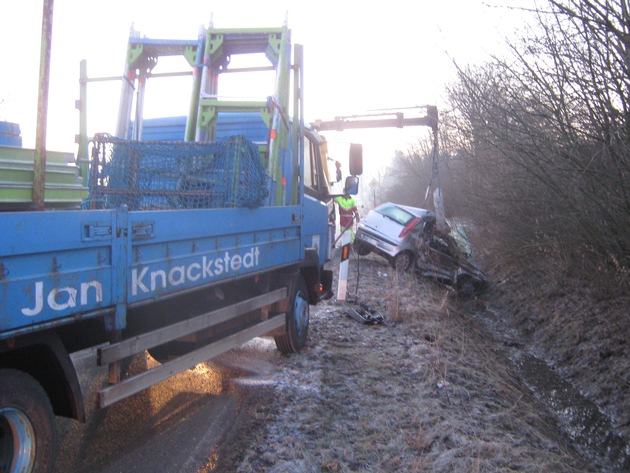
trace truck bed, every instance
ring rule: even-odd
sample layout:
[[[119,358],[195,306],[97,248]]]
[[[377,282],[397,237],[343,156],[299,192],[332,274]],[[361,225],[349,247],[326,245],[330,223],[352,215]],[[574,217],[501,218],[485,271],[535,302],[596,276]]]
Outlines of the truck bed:
[[[84,318],[107,316],[109,329],[124,329],[126,309],[162,299],[185,291],[212,285],[275,268],[296,264],[304,258],[304,247],[300,233],[300,206],[279,207],[139,211],[107,210],[16,212],[0,214],[1,229],[0,240],[0,339],[49,327],[62,325]]]

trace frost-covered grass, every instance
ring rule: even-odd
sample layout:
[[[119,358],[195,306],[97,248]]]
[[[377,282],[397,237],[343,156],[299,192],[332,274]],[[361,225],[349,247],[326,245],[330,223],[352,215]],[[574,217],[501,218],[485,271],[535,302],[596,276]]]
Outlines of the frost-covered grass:
[[[379,258],[362,258],[358,285],[351,265],[349,285],[351,292],[358,286],[358,300],[386,315],[387,323],[382,325],[363,325],[344,315],[344,304],[331,301],[312,308],[309,345],[299,355],[281,358],[272,402],[263,406],[256,414],[259,428],[252,430],[244,441],[247,446],[237,470],[242,473],[259,472],[502,472],[584,472],[592,471],[567,444],[565,438],[520,381],[512,369],[501,344],[482,328],[457,301],[453,292],[441,286],[406,275],[396,275]]]

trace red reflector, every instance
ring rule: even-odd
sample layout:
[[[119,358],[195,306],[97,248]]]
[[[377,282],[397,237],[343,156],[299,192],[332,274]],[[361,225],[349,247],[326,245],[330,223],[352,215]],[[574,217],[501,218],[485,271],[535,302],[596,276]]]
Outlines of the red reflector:
[[[401,233],[400,232],[399,238],[403,238],[405,236],[420,222],[420,218],[416,217],[410,221],[404,228]]]
[[[270,130],[270,139],[272,139],[272,140],[276,138],[276,131],[277,130],[274,129]]]
[[[286,176],[283,176],[282,179],[282,186],[286,186],[287,183]]]

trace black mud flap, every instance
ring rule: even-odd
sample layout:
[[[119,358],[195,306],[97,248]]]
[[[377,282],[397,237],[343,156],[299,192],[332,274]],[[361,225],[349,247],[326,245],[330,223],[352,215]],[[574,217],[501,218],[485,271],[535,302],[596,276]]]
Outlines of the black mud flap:
[[[332,270],[326,270],[322,269],[320,277],[321,289],[320,296],[320,300],[326,300],[331,299],[334,294],[332,289],[333,279],[333,274]]]

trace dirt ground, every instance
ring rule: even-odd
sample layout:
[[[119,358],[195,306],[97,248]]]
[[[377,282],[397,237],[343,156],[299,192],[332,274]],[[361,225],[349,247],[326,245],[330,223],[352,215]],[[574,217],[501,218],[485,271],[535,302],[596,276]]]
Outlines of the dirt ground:
[[[312,308],[308,345],[301,353],[289,356],[276,355],[273,383],[259,388],[264,401],[257,406],[240,429],[234,433],[214,471],[232,471],[241,473],[362,472],[608,472],[627,471],[630,443],[616,434],[629,434],[628,365],[617,368],[610,362],[624,359],[625,335],[619,331],[606,350],[595,355],[601,361],[595,367],[578,341],[584,338],[602,338],[610,335],[602,331],[571,339],[560,314],[548,313],[544,302],[554,301],[548,284],[539,298],[530,296],[541,287],[532,287],[529,300],[518,279],[501,278],[480,300],[460,301],[451,289],[407,275],[396,275],[383,259],[370,255],[350,261],[348,296],[384,317],[384,323],[361,324],[346,314],[358,305],[331,300]],[[570,423],[558,414],[557,401],[541,395],[526,373],[537,375],[542,370],[522,361],[535,354],[538,360],[549,360],[550,369],[576,385],[581,392],[591,395],[611,420],[617,454],[610,456],[608,443],[582,444]],[[606,306],[593,306],[604,312]],[[550,392],[559,392],[554,384]]]

